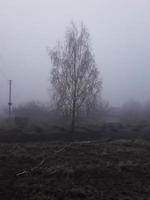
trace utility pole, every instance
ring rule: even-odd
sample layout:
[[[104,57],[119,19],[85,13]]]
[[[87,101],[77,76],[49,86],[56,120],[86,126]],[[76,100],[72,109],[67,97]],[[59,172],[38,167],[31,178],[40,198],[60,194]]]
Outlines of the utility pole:
[[[12,108],[12,80],[9,80],[9,100],[8,104],[9,108],[9,120],[11,118]]]

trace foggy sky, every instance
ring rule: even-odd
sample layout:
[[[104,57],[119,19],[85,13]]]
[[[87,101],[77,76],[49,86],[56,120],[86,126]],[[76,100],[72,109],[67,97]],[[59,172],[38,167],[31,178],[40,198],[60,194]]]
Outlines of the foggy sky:
[[[92,47],[95,54],[96,63],[100,70],[103,81],[103,97],[113,105],[117,107],[129,99],[134,99],[140,101],[150,100],[150,10],[150,0],[59,0],[0,0],[0,105],[7,105],[8,93],[8,79],[13,79],[13,97],[14,105],[31,100],[37,100],[48,103],[49,99],[48,91],[49,85],[49,76],[51,65],[46,48],[47,47],[53,48],[56,44],[58,40],[63,41],[66,29],[72,19],[78,23],[83,22],[88,29],[90,33]]]

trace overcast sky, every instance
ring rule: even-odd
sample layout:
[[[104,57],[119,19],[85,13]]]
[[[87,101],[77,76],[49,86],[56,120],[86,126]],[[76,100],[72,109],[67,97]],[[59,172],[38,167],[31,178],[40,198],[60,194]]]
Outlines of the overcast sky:
[[[133,99],[141,101],[150,100],[150,0],[0,0],[0,105],[7,105],[8,87],[8,79],[13,79],[13,100],[15,104],[32,100],[39,100],[46,103],[49,99],[48,91],[49,83],[49,75],[51,64],[45,47],[54,47],[58,40],[63,41],[66,29],[72,19],[78,23],[83,22],[90,32],[92,48],[94,52],[97,65],[101,71],[103,79],[103,96],[113,105],[117,107],[129,99]]]

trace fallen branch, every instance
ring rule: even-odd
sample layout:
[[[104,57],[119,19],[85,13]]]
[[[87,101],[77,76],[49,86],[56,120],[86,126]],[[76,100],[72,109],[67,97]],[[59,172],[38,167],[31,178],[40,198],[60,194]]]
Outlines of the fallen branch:
[[[31,174],[35,171],[41,168],[44,163],[45,163],[46,159],[43,159],[39,164],[28,170],[25,170],[16,174],[16,176],[20,176],[24,175]],[[71,143],[67,145],[66,145],[62,148],[54,152],[54,156],[55,156],[61,152],[65,151],[64,150],[72,145],[72,143]],[[49,175],[56,173],[57,170],[53,170],[51,174]]]
[[[31,173],[28,171],[24,170],[24,171],[16,174],[16,176],[18,176],[25,175]]]

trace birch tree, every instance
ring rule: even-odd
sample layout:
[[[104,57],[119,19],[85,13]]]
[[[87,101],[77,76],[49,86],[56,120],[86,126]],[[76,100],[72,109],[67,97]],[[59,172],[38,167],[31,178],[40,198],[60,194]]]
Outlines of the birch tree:
[[[53,49],[49,51],[49,55],[51,59],[52,65],[51,76],[50,78],[53,90],[53,96],[54,96],[57,108],[70,120],[71,128],[72,132],[74,132],[77,118],[78,118],[81,112],[88,113],[95,107],[98,95],[101,90],[102,82],[99,76],[99,72],[95,62],[94,56],[91,49],[90,45],[89,34],[87,30],[83,24],[79,28],[72,22],[71,25],[67,30],[65,39],[63,44],[58,43],[58,45]]]

